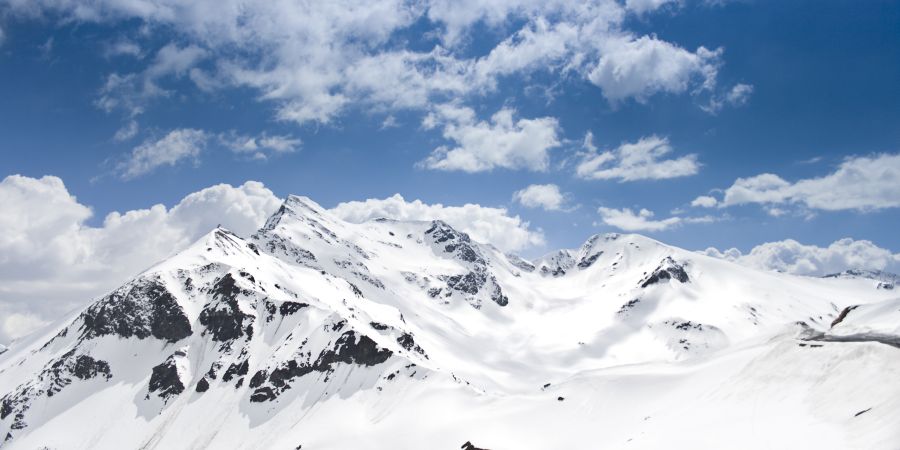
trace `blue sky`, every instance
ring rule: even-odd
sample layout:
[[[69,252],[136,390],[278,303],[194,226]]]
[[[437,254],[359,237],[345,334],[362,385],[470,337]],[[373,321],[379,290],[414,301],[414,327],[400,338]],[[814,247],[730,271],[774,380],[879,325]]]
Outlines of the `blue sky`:
[[[134,255],[123,271],[142,266],[201,234],[210,223],[230,223],[229,205],[245,204],[233,227],[249,229],[269,212],[273,200],[293,193],[309,196],[330,209],[343,202],[342,214],[360,220],[386,212],[414,217],[443,214],[483,239],[497,238],[504,249],[535,256],[555,248],[579,246],[593,232],[636,231],[688,249],[739,249],[720,256],[738,259],[757,254],[757,266],[813,274],[851,265],[894,270],[900,263],[900,212],[900,2],[823,0],[818,2],[651,0],[564,2],[509,0],[451,2],[388,0],[325,3],[149,0],[51,1],[0,0],[0,167],[6,226],[21,234],[0,245],[8,256],[22,250],[36,268],[69,267],[116,250],[96,244],[98,234],[111,243],[117,211],[123,224],[162,203],[160,226],[182,226],[166,248]],[[75,250],[41,246],[73,230],[92,243]],[[0,300],[24,312],[25,294],[9,291]],[[187,200],[203,197],[208,208],[191,210]],[[71,274],[71,283],[95,280]],[[45,212],[36,203],[54,205]]]
[[[657,92],[640,101],[629,98],[610,104],[599,87],[576,75],[538,70],[502,77],[492,92],[470,95],[463,101],[482,121],[504,106],[516,110],[518,118],[551,117],[558,119],[560,146],[550,150],[551,168],[543,172],[498,168],[484,172],[436,171],[416,167],[434,148],[447,143],[438,129],[426,130],[420,125],[429,107],[385,109],[382,105],[349,105],[326,123],[277,120],[277,101],[262,100],[256,88],[225,86],[206,93],[190,80],[171,76],[158,81],[170,94],[146,101],[145,111],[135,119],[141,129],[131,140],[115,141],[112,136],[128,121],[126,111],[105,111],[96,105],[104,82],[111,73],[136,73],[146,68],[156,51],[166,45],[190,46],[197,38],[180,33],[177,27],[158,25],[148,37],[141,34],[148,21],[124,17],[99,20],[72,20],[70,11],[49,8],[39,17],[18,12],[9,5],[2,23],[4,39],[0,52],[0,117],[4,139],[0,164],[5,174],[58,175],[80,202],[92,206],[98,222],[108,211],[141,208],[160,202],[171,206],[185,195],[212,184],[259,180],[279,195],[302,192],[329,207],[343,201],[402,194],[405,198],[448,204],[474,203],[506,207],[544,230],[550,247],[575,245],[592,232],[614,228],[598,223],[597,207],[648,209],[661,218],[711,189],[728,187],[735,179],[770,172],[789,180],[826,175],[848,156],[896,152],[900,134],[900,30],[900,5],[894,2],[825,1],[812,6],[798,2],[733,2],[715,5],[689,1],[626,17],[622,27],[639,35],[648,34],[691,51],[700,46],[723,49],[714,89],[723,91],[740,82],[754,87],[744,105],[726,105],[714,115],[700,109],[713,93]],[[790,237],[822,245],[845,236],[871,239],[888,248],[900,248],[900,239],[890,224],[898,223],[896,209],[803,213],[774,219],[756,205],[727,209],[728,219],[656,232],[662,240],[694,249],[708,246],[748,248],[762,242]],[[208,143],[198,161],[185,161],[125,181],[117,177],[112,163],[141,143],[182,127],[220,133],[289,135],[302,141],[295,152],[258,161],[233,155],[220,143]],[[575,153],[589,130],[597,147],[605,150],[650,135],[666,136],[677,154],[696,154],[701,167],[695,176],[624,183],[613,180],[584,180],[573,177],[571,167],[558,167]],[[511,201],[512,192],[534,183],[555,183],[580,207],[572,213],[523,208]],[[463,55],[480,57],[527,22],[511,14],[503,24],[474,24],[460,48]],[[396,40],[409,40],[407,47],[425,49],[441,43],[439,35],[423,36],[441,25],[420,23],[398,30]],[[111,55],[110,46],[126,41],[140,48],[141,56]],[[397,127],[380,129],[387,115],[396,118]],[[213,56],[199,67],[213,67]]]

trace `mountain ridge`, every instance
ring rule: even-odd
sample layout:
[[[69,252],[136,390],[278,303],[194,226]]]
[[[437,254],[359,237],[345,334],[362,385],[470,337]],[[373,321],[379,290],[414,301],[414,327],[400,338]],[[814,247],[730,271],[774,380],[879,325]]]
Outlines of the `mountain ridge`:
[[[883,360],[882,340],[864,338],[874,325],[881,334],[898,333],[877,321],[891,300],[890,292],[858,279],[815,279],[757,271],[671,246],[639,235],[593,235],[578,250],[563,250],[530,262],[510,257],[441,221],[399,221],[381,218],[357,225],[341,221],[307,197],[290,196],[256,233],[245,238],[217,227],[187,249],[145,271],[92,304],[48,334],[0,354],[0,431],[5,435],[4,448],[30,448],[34,446],[175,448],[232,445],[248,448],[295,447],[300,440],[318,448],[385,447],[315,430],[342,416],[370,439],[388,433],[396,443],[420,448],[434,432],[448,449],[470,440],[494,448],[553,448],[560,443],[515,433],[524,413],[584,438],[597,413],[588,401],[615,379],[628,386],[643,378],[700,371],[699,378],[749,380],[729,360],[771,377],[770,366],[752,369],[755,360],[780,360],[782,353],[830,346],[824,351],[844,356],[855,345]],[[419,407],[436,413],[449,407],[455,413],[442,421],[424,421],[419,433],[401,424],[423,421],[412,413]],[[121,433],[96,425],[77,414],[90,410],[122,426]],[[467,411],[482,420],[500,419],[500,432],[459,417]],[[854,343],[822,339],[854,326]],[[550,418],[559,407],[572,424],[560,424]],[[626,381],[617,375],[638,368],[647,372]],[[574,440],[565,448],[590,448],[591,440]],[[689,383],[673,395],[687,395],[701,388]],[[677,412],[677,403],[660,403],[652,408]],[[896,420],[898,415],[883,407],[880,420]],[[85,435],[80,441],[65,433],[76,428]],[[813,358],[803,370],[828,362]],[[622,429],[636,432],[644,426],[638,422]],[[849,432],[842,442],[863,439]],[[210,417],[204,409],[222,410]],[[663,436],[665,426],[650,435]]]

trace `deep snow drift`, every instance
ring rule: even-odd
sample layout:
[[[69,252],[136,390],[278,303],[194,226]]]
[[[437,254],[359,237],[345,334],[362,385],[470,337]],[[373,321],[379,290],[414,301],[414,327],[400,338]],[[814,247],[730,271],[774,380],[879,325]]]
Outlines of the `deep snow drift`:
[[[344,223],[307,198],[291,196],[255,235],[243,238],[218,228],[177,256],[158,264],[59,325],[15,343],[0,355],[0,443],[3,448],[145,448],[457,449],[466,442],[490,449],[745,448],[896,449],[900,436],[900,303],[889,280],[860,272],[820,279],[761,272],[665,245],[640,235],[593,235],[580,249],[558,251],[533,261],[502,253],[440,222],[402,222],[384,218],[361,224]]]

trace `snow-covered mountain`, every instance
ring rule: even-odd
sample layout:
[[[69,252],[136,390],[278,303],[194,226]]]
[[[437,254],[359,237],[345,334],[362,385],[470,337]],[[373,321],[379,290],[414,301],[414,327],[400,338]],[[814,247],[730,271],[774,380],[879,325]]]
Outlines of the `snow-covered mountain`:
[[[877,270],[848,269],[842,272],[825,275],[824,278],[862,279],[868,279],[873,281],[877,289],[893,290],[900,281],[900,275],[888,272]]]
[[[62,323],[14,343],[0,358],[0,444],[4,449],[69,448],[454,449],[465,444],[494,449],[694,448],[896,448],[900,438],[900,302],[892,289],[875,289],[865,277],[810,278],[758,271],[670,246],[639,235],[597,234],[577,250],[562,250],[530,262],[475,241],[442,221],[416,222],[380,219],[360,224],[344,223],[307,198],[291,196],[255,235],[243,238],[219,227],[176,256],[153,267]]]

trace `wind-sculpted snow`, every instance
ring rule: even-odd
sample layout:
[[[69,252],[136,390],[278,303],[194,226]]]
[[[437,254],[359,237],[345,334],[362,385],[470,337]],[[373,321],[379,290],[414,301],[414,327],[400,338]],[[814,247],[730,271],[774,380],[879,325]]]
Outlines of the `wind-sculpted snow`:
[[[777,448],[893,448],[900,435],[900,408],[900,362],[895,345],[900,309],[890,289],[859,271],[822,279],[762,272],[672,247],[638,235],[596,234],[577,249],[562,249],[532,261],[500,252],[441,221],[401,221],[385,218],[357,224],[342,221],[305,197],[290,196],[260,230],[245,239],[219,227],[183,252],[151,268],[56,326],[12,345],[0,355],[0,433],[3,449],[59,448],[90,449],[272,448],[361,449],[404,448],[512,448],[518,449],[673,448],[766,448],[777,435]]]

